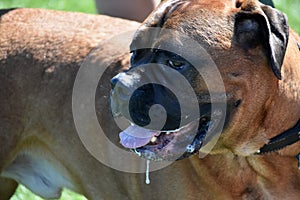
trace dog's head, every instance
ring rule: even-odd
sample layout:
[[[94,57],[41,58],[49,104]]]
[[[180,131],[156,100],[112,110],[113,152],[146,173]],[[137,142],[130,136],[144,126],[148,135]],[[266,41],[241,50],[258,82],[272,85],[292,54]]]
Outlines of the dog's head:
[[[217,143],[212,152],[230,148],[252,138],[256,142],[252,144],[251,151],[265,143],[267,139],[252,134],[244,135],[239,132],[246,132],[253,120],[258,120],[268,102],[270,91],[275,90],[276,83],[281,77],[281,69],[287,45],[288,35],[288,28],[285,16],[276,10],[253,0],[239,1],[232,1],[170,0],[162,3],[148,18],[136,33],[131,45],[131,68],[127,71],[119,74],[112,79],[111,107],[115,116],[124,116],[133,124],[120,133],[121,143],[126,147],[132,149],[140,155],[148,159],[157,160],[175,160],[187,157],[200,150],[204,152],[212,149],[204,147]]]

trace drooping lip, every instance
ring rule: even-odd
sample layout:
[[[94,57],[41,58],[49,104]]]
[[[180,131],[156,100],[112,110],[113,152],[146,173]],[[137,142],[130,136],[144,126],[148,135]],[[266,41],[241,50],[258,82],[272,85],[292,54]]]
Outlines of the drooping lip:
[[[175,134],[179,134],[182,133],[187,132],[190,128],[196,122],[192,122],[188,124],[183,126],[182,127],[175,130],[163,131],[152,130],[141,127],[136,125],[132,123],[131,124],[130,126],[119,134],[120,139],[120,143],[126,148],[138,148],[144,146],[148,144],[152,146],[160,146],[161,148],[166,145],[169,141],[173,139]]]
[[[216,106],[213,110],[206,109],[202,114],[200,118],[188,123],[180,128],[176,130],[166,131],[154,131],[145,129],[144,131],[138,132],[141,137],[143,141],[138,144],[132,144],[132,141],[126,144],[125,138],[122,138],[122,131],[120,134],[121,143],[124,147],[129,149],[141,157],[151,160],[159,161],[163,160],[172,161],[178,160],[189,157],[197,152],[203,148],[205,153],[209,151],[207,147],[213,147],[212,144],[216,142],[216,140],[223,130],[225,121],[227,119],[226,106]],[[131,135],[130,140],[137,141],[135,138],[137,135],[131,133],[126,136]],[[134,130],[144,129],[135,125],[131,125],[138,128]],[[143,134],[147,132],[147,134]]]
[[[123,146],[130,149],[134,152],[140,156],[145,158],[149,160],[157,160],[155,161],[164,160],[174,161],[177,160],[182,159],[191,155],[198,151],[201,147],[207,131],[207,126],[209,123],[208,117],[204,117],[199,119],[195,120],[180,128],[176,130],[168,131],[153,131],[145,129],[132,125],[122,132],[120,134],[120,141]],[[137,136],[132,133],[127,134],[126,131],[144,131],[145,135],[140,132]]]

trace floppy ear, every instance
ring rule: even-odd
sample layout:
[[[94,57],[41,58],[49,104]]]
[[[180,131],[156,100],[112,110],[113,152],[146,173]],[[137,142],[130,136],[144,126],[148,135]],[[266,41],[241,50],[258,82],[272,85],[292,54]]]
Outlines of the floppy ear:
[[[266,49],[270,65],[275,75],[279,79],[281,79],[281,69],[283,62],[288,42],[289,28],[285,14],[282,13],[272,7],[260,4],[252,5],[241,5],[241,11],[236,15],[235,28],[235,34],[239,43],[246,48],[252,48],[258,45],[258,44],[262,44]]]
[[[132,42],[130,46],[131,51],[139,48],[136,48],[142,46],[147,46],[151,47],[157,37],[160,33],[161,29],[160,29],[168,18],[171,15],[178,9],[179,9],[190,2],[189,1],[177,0],[170,0],[166,1],[162,1],[162,2],[148,17],[143,23],[142,25],[135,34]],[[154,27],[157,27],[157,29],[151,29],[151,31],[148,31],[149,29]],[[143,44],[145,45],[140,45]]]
[[[184,4],[188,3],[187,1],[177,0],[171,0],[167,1],[162,1],[161,3],[155,11],[156,12],[152,12],[145,22],[144,25],[148,27],[162,27],[165,21],[168,17],[170,15],[181,6]]]

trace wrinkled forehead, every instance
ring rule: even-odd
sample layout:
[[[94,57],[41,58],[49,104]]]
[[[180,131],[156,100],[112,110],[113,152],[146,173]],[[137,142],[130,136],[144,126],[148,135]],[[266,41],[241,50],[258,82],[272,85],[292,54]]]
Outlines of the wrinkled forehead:
[[[216,59],[222,62],[222,55],[225,59],[229,55],[234,55],[238,60],[240,56],[259,58],[263,64],[271,68],[278,79],[281,79],[281,68],[284,60],[289,38],[289,28],[286,15],[271,7],[263,4],[256,0],[238,0],[234,1],[224,0],[193,0],[189,1],[169,0],[164,2],[161,6],[150,15],[137,32],[133,40],[131,47],[132,50],[137,49],[137,44],[147,44],[147,49],[152,48],[155,53],[155,48],[161,49],[160,46],[171,46],[171,50],[182,49],[181,52],[187,52],[197,57],[199,53],[189,44],[197,43]],[[171,30],[176,34],[170,34],[164,29]],[[155,28],[154,32],[148,30]]]
[[[212,3],[210,5],[210,1],[200,1],[200,3],[192,2],[183,8],[183,9],[173,13],[170,18],[166,20],[163,27],[169,29],[175,29],[183,33],[206,46],[211,46],[229,48],[234,28],[234,13],[231,6],[232,1],[227,1],[231,3],[226,5],[226,1],[211,1]]]
[[[140,44],[142,42],[147,44],[146,46],[158,47],[160,45],[166,45],[167,41],[172,41],[169,45],[173,45],[179,47],[183,44],[185,40],[184,37],[187,37],[200,43],[206,47],[213,47],[229,48],[230,45],[234,27],[234,19],[233,21],[235,6],[235,1],[229,0],[220,1],[218,0],[213,0],[209,1],[205,0],[185,1],[172,0],[170,1],[166,1],[159,6],[147,19],[136,33],[131,47],[135,48],[136,44]],[[173,34],[170,34],[171,30],[173,30]],[[162,31],[162,29],[167,30],[169,31]]]

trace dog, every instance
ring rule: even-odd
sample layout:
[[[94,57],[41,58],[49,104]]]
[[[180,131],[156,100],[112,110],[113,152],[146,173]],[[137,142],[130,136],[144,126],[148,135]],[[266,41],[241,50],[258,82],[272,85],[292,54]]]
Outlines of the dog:
[[[132,149],[140,156],[150,160],[176,160],[186,158],[205,148],[216,135],[208,136],[209,132],[221,131],[217,128],[222,121],[214,115],[220,115],[224,122],[219,139],[209,153],[211,155],[204,158],[206,167],[195,167],[203,180],[206,173],[215,174],[213,179],[215,184],[220,183],[219,187],[210,184],[206,191],[217,189],[214,195],[209,191],[209,197],[199,193],[195,195],[200,199],[234,198],[232,199],[281,199],[285,196],[294,199],[299,198],[300,190],[287,191],[281,184],[288,185],[288,188],[297,188],[291,181],[300,181],[297,159],[299,151],[300,106],[299,95],[300,82],[299,71],[299,60],[289,60],[290,55],[299,55],[299,37],[288,27],[285,15],[268,6],[261,4],[256,1],[212,1],[169,1],[162,13],[156,12],[147,20],[135,35],[131,45],[132,56],[130,69],[117,75],[113,80],[112,109],[115,116],[123,116],[134,124],[119,134],[124,147]],[[193,47],[192,43],[178,34],[174,34],[162,28],[174,30],[186,35],[203,47],[213,59],[220,73],[226,90],[222,91],[212,69],[212,65],[201,51]],[[150,125],[153,117],[149,116],[151,105],[162,104],[166,113],[164,125],[158,128]],[[197,106],[189,108],[194,98],[187,96],[185,84],[177,80],[176,73],[168,72],[162,65],[171,68],[187,79],[196,94]],[[176,86],[172,91],[180,90],[178,97],[163,85]],[[285,169],[278,163],[284,161],[291,168]],[[198,107],[202,115],[196,115],[192,112]],[[292,173],[288,177],[281,179],[282,173]],[[189,97],[178,101],[180,95]],[[235,177],[234,180],[226,181],[228,177]],[[214,111],[207,104],[215,105]],[[199,65],[200,72],[196,75],[198,70],[195,65]],[[148,84],[139,84],[146,79]],[[189,111],[182,115],[184,108]],[[278,176],[278,182],[274,181],[274,177]],[[157,110],[157,117],[162,111]],[[206,80],[215,79],[211,83]],[[225,100],[220,97],[226,95]]]
[[[1,184],[0,199],[9,199],[16,187],[16,181],[22,183],[35,193],[45,198],[59,198],[62,188],[68,188],[91,199],[298,199],[300,195],[299,183],[300,179],[297,156],[300,150],[298,140],[300,108],[299,102],[300,96],[299,36],[288,27],[285,15],[274,9],[253,0],[237,1],[188,1],[170,0],[164,2],[151,14],[134,35],[130,50],[118,40],[104,40],[123,31],[139,28],[139,23],[108,17],[34,9],[19,9],[2,11],[0,25],[1,113],[0,156]],[[149,160],[170,160],[173,164],[151,173],[151,185],[145,184],[145,175],[141,173],[129,173],[114,169],[100,162],[85,146],[76,126],[76,119],[87,120],[87,134],[93,131],[93,121],[85,116],[85,105],[77,104],[74,95],[82,67],[86,63],[92,67],[102,63],[110,63],[100,80],[93,98],[98,121],[108,138],[117,145],[132,149],[137,154]],[[143,81],[140,77],[148,78],[150,82],[156,74],[156,82],[168,84],[170,76],[163,71],[176,74],[175,83],[185,83],[180,77],[186,80],[191,87],[179,87],[175,85],[169,90],[156,84],[148,84],[131,91]],[[154,117],[149,119],[150,107],[160,103],[165,109],[165,123],[150,130],[146,128],[162,108],[154,109]],[[138,137],[127,128],[122,131],[116,125],[117,116],[132,120],[132,132],[151,133],[138,142]],[[185,49],[194,40],[206,52],[196,52],[194,48]],[[219,85],[211,64],[215,64],[224,86]],[[184,97],[191,88],[200,107],[194,107],[194,97]],[[109,152],[104,155],[110,160],[120,160],[127,163],[121,156],[117,158]],[[182,117],[182,106],[188,110],[188,115]],[[198,152],[208,154],[203,158],[199,159]],[[73,115],[77,107],[83,114]],[[222,133],[210,137],[209,131]],[[155,66],[161,74],[150,71]],[[202,55],[209,55],[211,59],[203,59]],[[160,145],[161,138],[169,140]],[[210,150],[204,150],[215,141]],[[201,116],[192,111],[199,109]],[[175,37],[165,34],[175,32]],[[157,141],[148,141],[155,136]],[[161,32],[163,28],[172,32]],[[143,73],[149,68],[149,74]],[[204,84],[211,79],[210,84]],[[116,119],[111,116],[111,110]],[[136,167],[134,162],[130,167]]]

